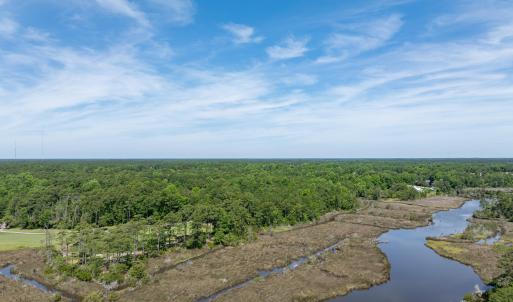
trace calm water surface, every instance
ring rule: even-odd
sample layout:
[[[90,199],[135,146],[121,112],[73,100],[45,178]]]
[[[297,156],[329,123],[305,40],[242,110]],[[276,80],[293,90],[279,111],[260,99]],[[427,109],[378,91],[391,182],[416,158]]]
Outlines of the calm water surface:
[[[403,229],[389,231],[378,238],[382,243],[378,246],[386,255],[391,265],[391,278],[387,283],[373,287],[367,290],[355,291],[345,296],[329,300],[340,302],[370,301],[391,302],[460,302],[465,293],[474,291],[476,285],[483,289],[487,288],[482,281],[470,267],[440,256],[424,245],[428,236],[433,237],[463,232],[468,223],[467,219],[479,208],[480,204],[476,199],[465,203],[461,208],[437,213],[433,215],[433,224],[428,226],[409,230]]]
[[[425,238],[429,236],[439,236],[460,233],[465,229],[468,224],[467,220],[480,206],[479,201],[474,200],[465,203],[461,208],[437,213],[433,217],[433,222],[430,226],[407,230],[392,230],[380,236],[379,240],[383,242],[379,246],[386,255],[391,265],[391,278],[389,282],[366,290],[352,292],[348,295],[329,300],[339,302],[357,301],[404,302],[409,301],[420,302],[460,302],[464,294],[474,290],[476,285],[482,289],[487,288],[471,268],[457,262],[441,257],[425,246]],[[11,270],[14,266],[10,265],[0,269],[0,275],[16,280],[35,287],[47,292],[54,292],[36,281],[28,279],[12,274]],[[210,301],[225,293],[223,291],[205,299],[205,301]]]

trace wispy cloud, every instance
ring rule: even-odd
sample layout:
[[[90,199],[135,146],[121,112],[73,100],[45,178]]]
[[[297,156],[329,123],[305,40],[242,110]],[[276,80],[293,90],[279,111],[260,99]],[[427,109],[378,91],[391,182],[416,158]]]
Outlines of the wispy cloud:
[[[308,51],[307,44],[309,39],[305,38],[300,39],[293,37],[289,37],[284,40],[281,44],[272,46],[267,48],[266,51],[268,55],[271,59],[279,60],[283,60],[301,57]]]
[[[368,23],[362,24],[351,24],[348,28],[347,33],[333,33],[325,40],[326,52],[327,54],[318,58],[317,63],[329,63],[343,60],[361,53],[381,47],[399,31],[403,23],[400,15],[394,15],[381,19]]]
[[[318,83],[318,79],[315,75],[300,73],[295,73],[297,74],[293,74],[285,76],[281,79],[281,82],[287,85],[294,86],[306,86],[313,85],[317,83]]]
[[[498,26],[494,28],[488,33],[486,38],[485,41],[492,44],[500,44],[506,40],[510,40],[513,39],[513,22],[511,22],[511,23]]]
[[[113,13],[125,16],[134,20],[143,27],[149,27],[152,23],[143,9],[147,7],[153,16],[159,16],[158,20],[162,23],[173,23],[179,25],[187,25],[193,22],[196,9],[193,0],[144,0],[136,2],[129,0],[96,0],[97,3],[103,8]]]
[[[0,35],[6,36],[10,36],[14,34],[17,30],[18,28],[18,23],[9,18],[5,17],[0,17]]]
[[[234,43],[238,44],[251,43],[258,43],[262,41],[263,37],[259,36],[255,36],[255,31],[253,27],[242,24],[229,23],[222,26],[223,28],[234,36]]]
[[[197,52],[184,59],[182,54],[170,55],[177,46],[196,51],[199,38],[182,39],[180,34],[174,35],[176,27],[160,37],[155,25],[166,21],[154,19],[152,6],[163,8],[166,1],[127,1],[129,8],[139,11],[153,25],[140,29],[129,25],[115,41],[100,47],[61,40],[56,32],[47,33],[43,28],[28,27],[21,19],[9,19],[17,24],[14,31],[8,30],[15,39],[0,35],[7,43],[0,43],[0,74],[8,75],[0,79],[0,157],[10,157],[14,136],[18,141],[21,155],[38,156],[40,140],[38,133],[45,133],[45,150],[49,156],[90,157],[271,157],[314,156],[318,157],[415,156],[511,156],[511,143],[503,138],[513,136],[511,117],[513,113],[513,41],[510,29],[512,5],[502,1],[501,12],[486,14],[491,2],[466,2],[445,16],[432,16],[441,20],[460,20],[456,25],[462,33],[455,39],[436,39],[448,30],[442,21],[430,27],[431,38],[423,40],[424,25],[402,31],[403,25],[413,21],[406,11],[395,14],[384,8],[373,10],[374,21],[349,18],[336,27],[302,31],[297,28],[285,29],[296,34],[273,46],[256,45],[243,55],[245,61],[235,61],[235,57],[203,59],[204,52]],[[238,34],[227,29],[239,43],[250,43],[257,36],[254,29],[237,23],[241,27]],[[314,59],[323,57],[332,59],[330,64],[315,64]],[[260,27],[257,35],[274,36]],[[121,14],[140,22],[129,14],[109,9],[112,13]],[[230,47],[230,51],[247,51],[240,47]],[[175,20],[193,20],[189,5],[189,17]],[[285,63],[280,60],[307,57]],[[260,58],[265,50],[270,59]],[[157,13],[164,17],[166,9]]]
[[[174,23],[185,25],[192,23],[194,21],[194,17],[196,10],[193,0],[146,0],[159,6],[164,9],[164,18]]]
[[[95,0],[101,7],[110,11],[116,14],[120,14],[133,19],[143,26],[149,26],[149,22],[146,17],[144,13],[137,8],[134,4],[127,0]]]

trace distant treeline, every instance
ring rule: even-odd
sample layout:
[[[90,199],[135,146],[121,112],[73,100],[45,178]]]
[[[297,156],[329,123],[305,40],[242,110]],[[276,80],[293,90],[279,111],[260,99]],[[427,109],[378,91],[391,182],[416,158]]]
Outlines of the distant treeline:
[[[190,160],[130,161],[0,161],[0,222],[6,222],[12,227],[35,228],[45,227],[71,229],[80,224],[88,224],[103,227],[144,220],[150,224],[165,221],[213,226],[212,234],[218,242],[237,240],[246,236],[249,228],[253,229],[280,224],[294,224],[305,221],[311,221],[332,210],[350,210],[357,207],[357,198],[373,199],[388,198],[412,199],[435,193],[457,194],[465,187],[513,187],[513,162],[505,160],[476,161],[448,160],[286,160],[278,161],[206,160],[202,161]]]
[[[297,160],[281,161],[171,161],[46,161],[0,162],[0,221],[12,227],[61,229],[54,238],[47,231],[46,246],[48,258],[45,273],[59,277],[70,276],[86,281],[94,280],[119,286],[133,286],[147,279],[144,259],[172,248],[198,248],[204,245],[231,245],[247,239],[262,228],[282,224],[294,224],[318,219],[321,215],[334,210],[353,210],[357,208],[359,198],[376,200],[383,198],[413,199],[435,194],[458,194],[468,187],[513,187],[513,161],[390,160],[316,161]],[[487,215],[508,215],[507,197],[486,210]]]

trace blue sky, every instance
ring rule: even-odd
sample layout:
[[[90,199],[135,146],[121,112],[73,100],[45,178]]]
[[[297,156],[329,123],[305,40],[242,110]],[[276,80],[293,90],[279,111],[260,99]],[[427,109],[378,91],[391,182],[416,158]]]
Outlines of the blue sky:
[[[13,158],[15,141],[19,158],[114,158],[351,157],[513,157],[513,1],[444,1],[400,0],[349,1],[263,0],[256,1],[158,0],[0,0],[0,158]]]

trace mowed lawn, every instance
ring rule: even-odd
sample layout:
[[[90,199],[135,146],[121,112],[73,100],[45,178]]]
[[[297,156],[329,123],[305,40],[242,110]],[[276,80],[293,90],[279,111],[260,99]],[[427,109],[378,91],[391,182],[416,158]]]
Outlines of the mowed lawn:
[[[44,245],[45,239],[45,230],[41,229],[28,230],[22,229],[9,229],[4,232],[0,232],[0,251],[5,251],[14,250],[22,248],[29,248],[40,247]],[[55,235],[55,230],[51,232]],[[55,240],[55,236],[53,236]]]

